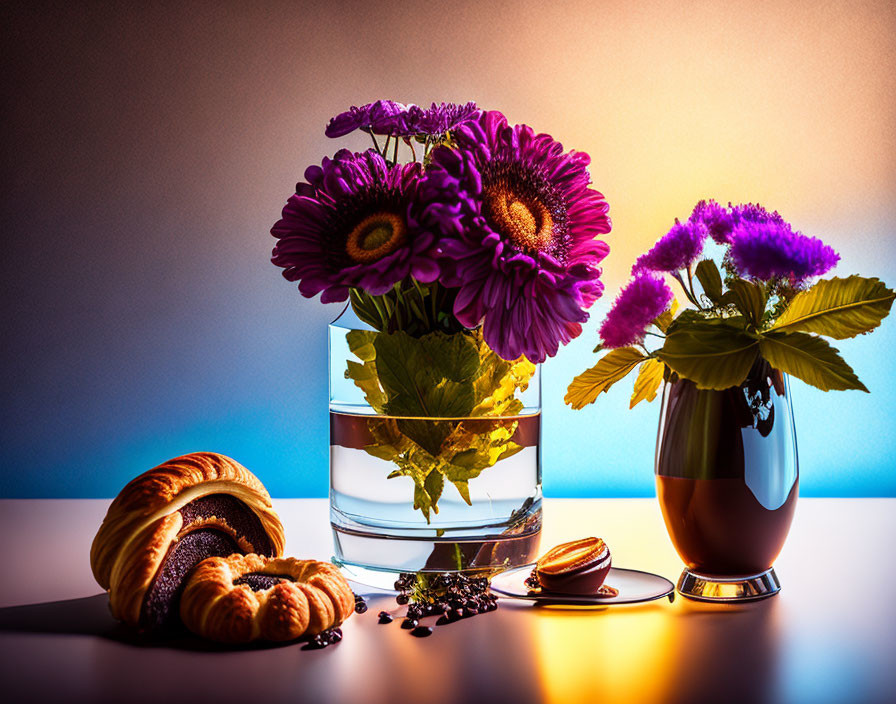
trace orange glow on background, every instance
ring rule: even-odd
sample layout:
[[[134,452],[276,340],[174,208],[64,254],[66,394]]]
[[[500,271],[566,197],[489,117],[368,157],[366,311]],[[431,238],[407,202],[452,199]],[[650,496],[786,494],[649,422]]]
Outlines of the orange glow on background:
[[[630,378],[582,412],[571,412],[561,401],[571,377],[595,363],[596,328],[637,256],[703,197],[762,203],[841,252],[838,276],[859,272],[896,283],[896,5],[892,1],[560,2],[347,3],[316,0],[298,3],[69,4],[51,8],[27,2],[7,8],[6,79],[4,214],[5,243],[3,379],[0,496],[112,496],[129,478],[170,457],[202,448],[224,451],[259,473],[275,497],[327,495],[326,326],[341,308],[302,298],[271,264],[271,227],[305,168],[341,147],[368,148],[365,135],[329,141],[322,132],[332,114],[381,97],[413,102],[474,100],[591,155],[594,185],[606,194],[614,224],[604,278],[606,289],[582,335],[544,366],[544,477],[547,496],[648,496],[653,494],[652,460],[657,403],[627,412]],[[896,347],[896,323],[891,318],[877,333],[836,344],[873,394],[823,394],[799,385],[794,391],[805,495],[896,495],[893,364],[879,351]],[[873,440],[853,451],[856,427]]]

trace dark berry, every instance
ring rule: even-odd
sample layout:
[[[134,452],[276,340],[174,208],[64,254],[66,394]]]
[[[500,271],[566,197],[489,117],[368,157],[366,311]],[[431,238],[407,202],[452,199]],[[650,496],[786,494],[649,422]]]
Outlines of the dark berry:
[[[402,623],[401,626],[402,629],[413,629],[417,627],[419,622],[415,619],[411,618],[405,618]]]
[[[433,628],[425,626],[418,626],[411,631],[411,635],[418,637],[426,637],[430,636],[433,632]]]
[[[396,596],[396,602],[401,605],[407,604],[409,601],[409,597],[405,594],[400,594]]]
[[[393,622],[393,617],[389,613],[385,611],[381,611],[378,615],[378,620],[380,624],[387,624]]]

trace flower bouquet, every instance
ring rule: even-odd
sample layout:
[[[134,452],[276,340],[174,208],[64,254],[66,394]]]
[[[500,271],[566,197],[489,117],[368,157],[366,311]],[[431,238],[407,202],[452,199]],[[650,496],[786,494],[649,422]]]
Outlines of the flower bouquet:
[[[632,280],[623,288],[601,326],[598,350],[609,349],[596,365],[572,380],[565,401],[580,410],[633,370],[639,368],[630,405],[653,400],[665,379],[656,455],[657,493],[671,539],[686,565],[677,588],[685,596],[706,601],[742,601],[774,595],[781,588],[772,566],[787,537],[798,493],[798,464],[788,375],[824,390],[867,389],[826,338],[843,339],[874,330],[891,309],[895,293],[877,279],[858,276],[812,280],[830,271],[840,256],[818,239],[796,232],[780,215],[753,204],[723,207],[713,201],[700,201],[687,221],[678,223],[634,264]],[[689,306],[680,311],[664,275],[677,281]],[[720,265],[710,257],[700,259],[704,251],[717,254]]]
[[[271,233],[278,239],[271,259],[307,298],[320,294],[323,302],[349,301],[349,310],[331,328],[331,516],[337,540],[337,558],[405,570],[419,569],[421,557],[399,565],[369,557],[372,544],[359,538],[480,538],[507,533],[537,535],[540,523],[539,407],[536,366],[580,333],[589,307],[602,293],[599,264],[609,249],[598,237],[610,231],[607,202],[590,184],[587,154],[564,151],[559,142],[524,125],[510,125],[501,112],[480,110],[473,104],[434,104],[429,108],[381,100],[334,116],[325,132],[335,139],[360,129],[371,137],[373,148],[358,154],[344,149],[308,169]],[[452,543],[453,567],[466,567],[477,560],[494,561],[494,551],[485,559],[480,548]],[[350,382],[354,395],[344,392],[343,382]]]
[[[692,381],[697,388],[721,390],[742,385],[759,358],[775,368],[823,390],[866,389],[850,367],[824,338],[843,339],[872,331],[889,312],[895,293],[877,279],[856,276],[809,281],[832,270],[840,256],[822,241],[793,230],[780,215],[753,204],[723,207],[714,201],[700,201],[686,223],[677,222],[668,233],[634,263],[632,280],[623,288],[600,328],[601,343],[594,351],[609,350],[595,366],[574,379],[564,400],[579,410],[634,369],[640,368],[631,404],[653,399],[662,380],[676,377]],[[691,307],[679,310],[664,274],[676,280]],[[709,238],[721,249],[721,269],[711,257],[699,260]],[[662,342],[651,351],[645,345],[647,335]]]

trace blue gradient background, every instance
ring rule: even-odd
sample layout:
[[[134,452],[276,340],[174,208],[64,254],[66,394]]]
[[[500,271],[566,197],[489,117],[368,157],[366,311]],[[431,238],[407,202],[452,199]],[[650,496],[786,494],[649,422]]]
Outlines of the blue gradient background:
[[[410,101],[475,99],[592,154],[594,181],[610,200],[614,226],[605,276],[608,288],[583,335],[544,367],[544,488],[548,496],[651,496],[654,492],[652,469],[658,403],[628,410],[631,378],[580,413],[562,405],[570,378],[594,362],[595,328],[636,256],[701,197],[763,202],[842,252],[841,276],[860,271],[896,284],[896,88],[896,11],[891,3],[693,3],[574,3],[548,8],[539,3],[460,3],[434,34],[421,26],[436,10],[421,4],[190,5],[147,8],[74,8],[4,5],[3,48],[8,87],[4,98],[2,227],[3,233],[0,497],[109,497],[133,476],[172,456],[204,448],[230,454],[258,474],[276,497],[314,497],[327,493],[327,396],[326,325],[341,308],[303,299],[268,261],[273,240],[267,233],[304,167],[337,148],[321,134],[328,117],[346,106],[385,96]],[[820,393],[796,381],[794,391],[804,496],[896,496],[896,396],[893,392],[896,323],[889,319],[876,334],[836,344],[872,393]]]

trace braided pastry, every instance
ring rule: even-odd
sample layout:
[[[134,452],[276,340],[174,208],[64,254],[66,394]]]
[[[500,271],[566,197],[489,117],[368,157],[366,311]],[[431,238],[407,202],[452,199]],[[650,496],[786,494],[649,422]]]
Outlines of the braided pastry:
[[[194,453],[173,459],[139,476],[126,485],[112,503],[91,547],[91,566],[97,582],[109,591],[111,611],[115,617],[131,625],[150,630],[176,621],[177,605],[183,580],[194,566],[207,557],[237,553],[257,553],[273,556],[282,554],[284,542],[283,528],[272,506],[268,492],[254,475],[232,459],[215,453]]]
[[[180,604],[180,618],[187,627],[201,637],[225,643],[247,643],[254,640],[287,641],[306,635],[311,636],[339,625],[353,613],[355,602],[351,588],[335,566],[329,563],[291,558],[273,559],[250,554],[209,558],[200,563],[188,578]]]

